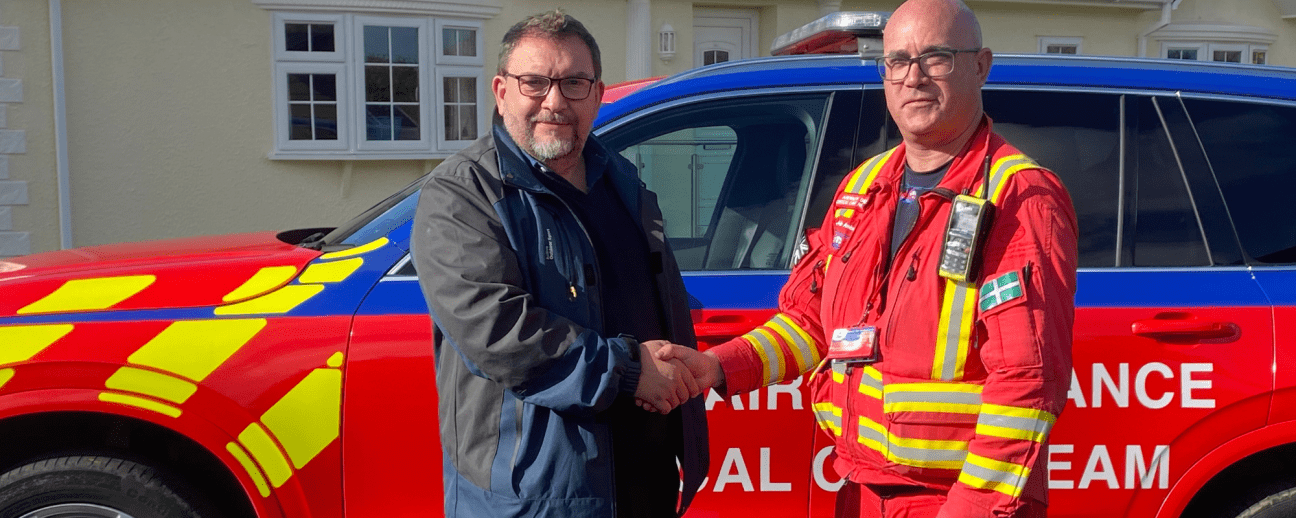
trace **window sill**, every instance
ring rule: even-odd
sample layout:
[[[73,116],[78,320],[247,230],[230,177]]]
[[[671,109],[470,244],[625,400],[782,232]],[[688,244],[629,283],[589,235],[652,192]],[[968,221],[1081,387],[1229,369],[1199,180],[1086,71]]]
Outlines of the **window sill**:
[[[456,151],[444,151],[409,153],[403,152],[386,152],[364,153],[308,151],[271,151],[266,157],[271,160],[294,160],[335,161],[370,161],[393,160],[438,160],[447,158],[453,155]]]
[[[449,16],[483,20],[490,19],[500,14],[502,6],[499,0],[253,0],[253,3],[266,10],[305,10],[359,12],[379,14],[404,14],[438,16]]]

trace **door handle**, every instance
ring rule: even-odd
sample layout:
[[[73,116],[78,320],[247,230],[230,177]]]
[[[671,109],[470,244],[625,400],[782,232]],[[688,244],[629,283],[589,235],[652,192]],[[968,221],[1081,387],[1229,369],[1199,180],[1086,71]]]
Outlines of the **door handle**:
[[[1217,322],[1192,318],[1186,319],[1165,319],[1156,318],[1136,321],[1132,325],[1132,331],[1134,335],[1158,339],[1170,339],[1174,340],[1195,339],[1199,340],[1224,338],[1236,335],[1239,331],[1238,326],[1231,322]]]
[[[704,320],[694,324],[695,332],[698,337],[733,337],[741,335],[751,330],[762,322],[754,322],[745,316],[728,314],[711,315]]]

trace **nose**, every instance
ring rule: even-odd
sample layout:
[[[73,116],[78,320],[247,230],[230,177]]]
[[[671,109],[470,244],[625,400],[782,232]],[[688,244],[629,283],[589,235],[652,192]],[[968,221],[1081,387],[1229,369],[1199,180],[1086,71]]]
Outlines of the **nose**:
[[[567,98],[561,92],[560,86],[557,82],[553,82],[550,86],[549,91],[543,99],[541,106],[555,112],[565,107],[569,102]]]
[[[903,82],[905,86],[913,88],[918,86],[923,82],[929,78],[923,73],[922,68],[917,62],[910,61],[906,70],[906,74]]]

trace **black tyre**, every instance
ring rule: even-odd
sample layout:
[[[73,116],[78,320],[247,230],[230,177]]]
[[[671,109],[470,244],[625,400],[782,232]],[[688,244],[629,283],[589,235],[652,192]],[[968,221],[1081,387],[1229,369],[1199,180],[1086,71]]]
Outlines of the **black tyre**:
[[[1240,514],[1236,518],[1284,518],[1296,516],[1296,487],[1270,495],[1258,502]]]
[[[192,507],[165,483],[154,469],[137,463],[109,457],[95,456],[73,456],[48,459],[28,464],[0,475],[0,518],[198,518]]]

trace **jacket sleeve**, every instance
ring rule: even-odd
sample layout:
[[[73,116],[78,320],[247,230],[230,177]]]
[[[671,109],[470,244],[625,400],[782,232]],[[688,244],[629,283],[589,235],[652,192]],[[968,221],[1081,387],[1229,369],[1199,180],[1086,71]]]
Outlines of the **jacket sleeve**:
[[[478,165],[465,161],[444,164],[432,173],[421,190],[412,231],[412,254],[421,285],[435,324],[441,329],[445,342],[453,347],[473,374],[499,383],[523,401],[559,411],[594,412],[608,408],[618,393],[636,390],[641,365],[630,355],[637,342],[620,338],[606,339],[540,306],[524,286],[523,271],[480,175]]]
[[[1071,350],[1077,252],[1077,226],[1069,195],[1053,175],[1040,169],[1018,172],[996,216],[984,259],[978,297],[979,318],[977,332],[981,360],[987,371],[975,436],[969,444],[965,463],[942,511],[940,517],[972,517],[1011,516],[1023,505],[1023,496],[1047,504],[1046,452],[1050,430],[1065,406],[1071,371]]]
[[[820,311],[825,265],[830,248],[824,237],[831,235],[832,217],[826,217],[823,227],[806,232],[808,251],[795,265],[779,296],[779,312],[764,324],[743,335],[712,348],[713,353],[719,358],[725,377],[724,396],[755,390],[760,387],[790,381],[815,368],[822,360],[828,346],[822,340],[823,334]]]

